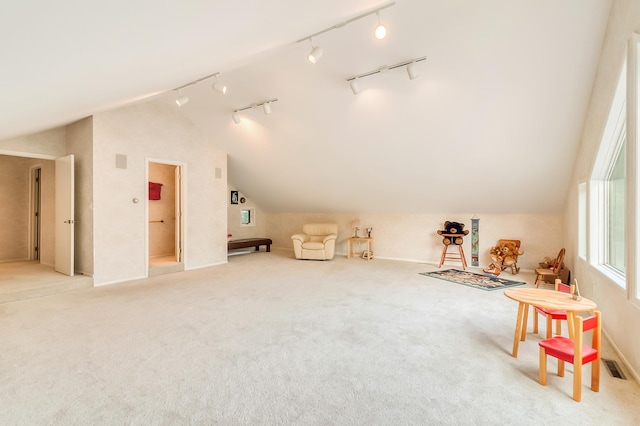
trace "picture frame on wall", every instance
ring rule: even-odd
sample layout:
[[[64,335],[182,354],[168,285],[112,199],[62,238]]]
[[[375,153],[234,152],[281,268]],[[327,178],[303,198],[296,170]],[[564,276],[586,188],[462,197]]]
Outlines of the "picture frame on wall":
[[[231,204],[238,204],[238,202],[239,196],[238,191],[231,191]]]

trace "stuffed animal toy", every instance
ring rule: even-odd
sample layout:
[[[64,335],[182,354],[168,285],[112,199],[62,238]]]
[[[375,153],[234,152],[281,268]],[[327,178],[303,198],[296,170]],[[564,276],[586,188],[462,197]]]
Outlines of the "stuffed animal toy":
[[[525,254],[524,252],[517,247],[516,243],[512,241],[507,241],[502,243],[500,248],[503,256],[502,261],[502,270],[505,270],[507,268],[511,268],[512,274],[517,274],[520,269],[517,265],[517,256]]]
[[[484,272],[487,274],[495,275],[496,276],[500,275],[500,274],[502,270],[501,266],[494,264],[496,263],[492,263],[485,269],[483,269],[483,273]]]
[[[490,252],[490,256],[493,262],[484,272],[493,274],[498,276],[499,272],[495,273],[496,268],[502,271],[508,268],[511,269],[512,274],[517,274],[520,269],[517,265],[517,259],[519,255],[523,255],[524,251],[521,250],[516,242],[512,240],[500,240],[499,245],[491,247]]]
[[[446,245],[454,244],[455,245],[461,245],[463,242],[463,237],[469,233],[469,230],[464,230],[464,224],[462,223],[447,221],[445,221],[443,230],[438,230],[437,233],[443,236],[443,244]]]

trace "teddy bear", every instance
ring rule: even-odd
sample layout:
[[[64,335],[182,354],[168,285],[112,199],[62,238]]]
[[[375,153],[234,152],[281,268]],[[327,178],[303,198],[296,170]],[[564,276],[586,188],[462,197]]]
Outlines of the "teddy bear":
[[[490,252],[490,256],[493,262],[485,272],[497,275],[494,271],[498,268],[502,271],[508,268],[511,269],[512,274],[517,274],[520,269],[517,265],[517,257],[525,252],[521,250],[516,241],[510,240],[500,240],[498,245],[491,247]]]
[[[486,273],[497,276],[500,275],[501,271],[503,270],[502,266],[504,257],[503,250],[498,246],[494,246],[490,248],[490,256],[493,262],[485,269],[482,271]]]
[[[512,274],[517,274],[520,269],[517,265],[517,256],[525,254],[513,241],[506,241],[501,245],[501,249],[503,254],[502,265],[502,269],[511,268]]]
[[[437,233],[443,236],[443,244],[446,245],[454,244],[455,245],[460,245],[464,242],[462,237],[468,234],[470,230],[464,230],[464,224],[459,222],[445,221],[443,230],[438,230]]]

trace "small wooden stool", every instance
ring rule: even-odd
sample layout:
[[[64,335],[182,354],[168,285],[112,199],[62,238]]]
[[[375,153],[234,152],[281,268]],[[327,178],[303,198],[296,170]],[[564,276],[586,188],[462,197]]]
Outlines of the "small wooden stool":
[[[467,262],[464,253],[462,244],[459,245],[455,244],[444,244],[444,246],[440,261],[439,268],[441,267],[446,260],[460,260],[462,264],[463,270],[466,270]],[[449,253],[448,250],[449,247],[458,247],[458,253],[452,252],[454,253]],[[440,235],[451,237],[462,237],[461,235],[445,234]]]

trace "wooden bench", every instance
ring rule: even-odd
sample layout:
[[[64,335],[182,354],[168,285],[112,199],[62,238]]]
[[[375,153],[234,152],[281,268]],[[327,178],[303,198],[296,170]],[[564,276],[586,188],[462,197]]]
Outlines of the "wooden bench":
[[[272,240],[267,238],[247,238],[245,239],[240,239],[232,240],[228,241],[228,250],[232,250],[244,248],[255,247],[255,251],[259,251],[260,246],[265,245],[266,247],[266,251],[270,253],[270,245],[272,244]]]

